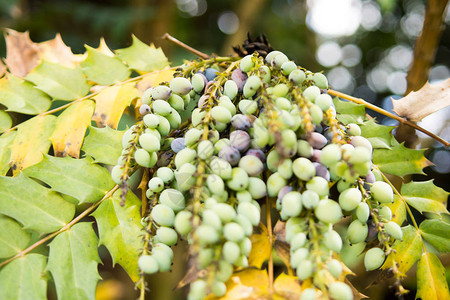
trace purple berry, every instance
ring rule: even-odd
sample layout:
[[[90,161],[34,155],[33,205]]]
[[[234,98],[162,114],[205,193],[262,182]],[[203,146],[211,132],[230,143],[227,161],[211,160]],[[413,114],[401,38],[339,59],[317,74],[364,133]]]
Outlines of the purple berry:
[[[231,78],[236,84],[238,88],[238,92],[240,92],[241,93],[245,84],[247,77],[247,76],[241,69],[237,69],[232,72]]]
[[[238,164],[241,157],[239,150],[231,146],[225,146],[219,151],[218,156],[223,159],[227,161],[233,166],[237,165]]]
[[[330,180],[330,174],[327,168],[323,165],[317,162],[314,162],[313,165],[315,166],[316,170],[316,176],[318,176],[322,177],[328,181]]]
[[[232,146],[242,152],[246,150],[247,150],[250,145],[250,137],[248,133],[244,131],[240,130],[236,130],[230,133],[230,135],[231,146]]]
[[[266,156],[262,150],[258,149],[249,149],[246,153],[246,155],[253,155],[260,159],[264,164],[266,160]]]
[[[205,77],[206,77],[207,81],[211,81],[215,79],[214,78],[218,75],[215,74],[218,72],[216,69],[212,68],[207,68],[204,73]]]
[[[237,129],[247,131],[252,125],[249,118],[245,115],[241,114],[237,114],[233,116],[231,122],[232,126]]]
[[[177,138],[172,141],[171,146],[172,152],[173,150],[176,154],[177,153],[183,149],[185,148],[185,139],[183,138]]]
[[[316,162],[320,161],[320,156],[322,151],[317,149],[314,149],[313,152],[313,156],[311,158],[312,161],[316,161]]]
[[[319,133],[315,132],[312,132],[307,138],[307,140],[312,147],[316,149],[322,149],[328,142],[327,138],[323,135]]]

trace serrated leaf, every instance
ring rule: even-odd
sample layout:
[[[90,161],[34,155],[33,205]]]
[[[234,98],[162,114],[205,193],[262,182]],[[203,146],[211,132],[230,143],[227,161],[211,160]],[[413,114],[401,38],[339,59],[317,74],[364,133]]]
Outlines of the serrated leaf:
[[[136,86],[141,96],[148,88],[149,88],[153,87],[163,82],[167,82],[171,80],[172,79],[175,72],[173,69],[167,67],[167,68],[160,70],[154,71],[145,75],[146,76],[136,84]]]
[[[371,119],[366,122],[360,125],[361,131],[361,135],[369,140],[374,148],[381,148],[390,149],[393,140],[395,140],[390,132],[396,127],[390,126],[380,125],[376,123],[374,119]]]
[[[0,214],[0,258],[6,258],[11,257],[15,255],[25,248],[28,244],[30,240],[30,234],[24,231],[20,225],[14,220],[4,215]]]
[[[281,297],[281,299],[292,300],[296,299],[300,299],[300,296],[302,289],[299,283],[298,277],[282,273],[275,279],[274,284],[275,296]]]
[[[24,173],[28,176],[36,178],[51,186],[52,190],[74,197],[81,203],[92,203],[99,200],[115,185],[111,178],[109,171],[105,168],[93,163],[91,158],[76,159],[69,157],[59,158],[45,155],[41,162],[25,170]]]
[[[24,228],[34,230],[41,234],[43,234],[55,231],[67,224],[73,218],[75,211],[75,206],[65,201],[59,194],[44,187],[21,173],[16,177],[8,177],[0,176],[0,212],[15,219],[19,222],[24,225]]]
[[[0,133],[4,132],[5,131],[10,128],[11,128],[12,122],[12,120],[9,114],[6,112],[2,110],[0,110]]]
[[[39,254],[32,253],[16,259],[8,264],[0,270],[0,299],[29,300],[29,299],[38,300],[42,299],[43,300],[47,299],[47,279],[45,275],[46,257]]]
[[[131,101],[139,96],[137,90],[134,85],[134,83],[130,83],[119,86],[114,86],[108,87],[104,89],[96,96],[94,98],[96,102],[96,106],[94,114],[92,119],[97,123],[98,127],[108,126],[114,129],[116,129],[125,108],[130,105]]]
[[[417,231],[413,226],[409,225],[402,228],[403,234],[403,241],[396,240],[392,246],[395,251],[390,254],[381,268],[386,269],[391,268],[395,262],[400,273],[405,274],[415,263],[420,257],[422,253],[422,249],[423,243],[422,238],[419,231]]]
[[[9,164],[11,156],[11,152],[10,148],[11,144],[15,138],[17,131],[11,131],[0,136],[0,175],[5,175],[8,171],[10,169],[10,165]]]
[[[58,299],[95,299],[95,291],[97,282],[100,277],[98,273],[97,266],[100,261],[98,254],[97,247],[98,239],[90,223],[83,222],[75,225],[55,237],[53,241],[49,244],[50,250],[48,264],[48,268],[55,282]]]
[[[434,185],[432,180],[428,181],[420,182],[412,182],[402,185],[401,193],[409,205],[413,207],[422,213],[425,212],[430,212],[439,214],[447,212],[446,206],[447,204],[447,198],[449,193],[442,189]]]
[[[26,79],[34,83],[36,87],[48,94],[54,99],[65,100],[73,100],[85,96],[89,91],[90,86],[88,84],[80,68],[71,68],[58,64],[53,63],[43,60],[40,64],[27,75]]]
[[[392,221],[400,225],[402,225],[406,219],[406,206],[404,202],[396,195],[394,195],[394,202],[390,203],[383,204],[383,205],[388,207],[391,209],[392,215]]]
[[[139,280],[139,270],[137,262],[141,250],[143,246],[142,239],[139,235],[142,227],[140,223],[141,218],[140,213],[140,200],[129,190],[126,197],[125,205],[121,207],[121,191],[116,191],[112,197],[104,201],[96,210],[93,214],[97,222],[100,239],[100,244],[105,245],[112,257],[114,264],[118,263],[123,267],[133,281]]]
[[[219,299],[224,300],[247,299],[267,299],[269,296],[269,292],[268,288],[269,284],[269,280],[268,275],[266,269],[262,270],[247,268],[240,272],[235,273],[227,282],[227,290],[226,295]]]
[[[15,139],[10,147],[11,151],[11,159],[10,164],[14,174],[17,174],[19,171],[37,163],[42,160],[42,154],[48,153],[51,143],[49,139],[54,129],[56,116],[50,115],[46,115],[44,116],[37,116],[19,125]]]
[[[347,101],[343,101],[336,97],[333,100],[337,113],[336,117],[338,120],[346,125],[350,123],[362,124],[365,119],[365,106],[363,105]]]
[[[94,158],[95,162],[113,165],[117,164],[117,160],[121,154],[122,142],[122,138],[125,131],[120,131],[112,129],[107,126],[103,128],[98,128],[90,126],[88,135],[85,139],[82,148],[83,151]]]
[[[10,29],[5,29],[5,38],[7,54],[5,61],[6,64],[11,73],[17,76],[22,77],[28,74],[28,72],[34,68],[39,62],[39,57],[38,48],[36,44],[30,40],[28,31],[23,33]]]
[[[132,37],[133,41],[131,46],[123,49],[119,49],[115,51],[118,57],[127,63],[130,68],[138,71],[147,72],[163,69],[165,67],[169,65],[168,59],[164,54],[161,48],[155,48],[152,43],[150,46],[140,41],[137,37],[133,35]]]
[[[393,109],[399,116],[404,117],[412,121],[420,121],[425,117],[433,113],[450,105],[450,78],[435,84],[429,84],[428,82],[419,90],[415,92],[411,92],[403,98],[396,100],[392,99]]]
[[[250,252],[248,260],[249,266],[253,266],[261,269],[263,263],[268,259],[272,251],[272,245],[271,245],[267,229],[264,224],[260,223],[256,233],[252,234],[250,237],[252,244],[251,252]]]
[[[433,254],[429,252],[424,252],[418,264],[417,271],[417,290],[416,299],[422,299],[433,300],[431,299],[445,300],[450,299],[450,295],[448,286],[445,275],[445,270],[438,258]]]
[[[402,143],[398,145],[394,146],[390,149],[374,149],[373,154],[373,163],[379,167],[381,171],[390,174],[400,176],[411,174],[424,174],[422,169],[433,164],[426,159],[424,155],[425,150],[418,150],[410,149],[406,148]]]
[[[30,83],[9,73],[8,75],[0,79],[0,103],[7,107],[8,111],[13,111],[25,114],[35,115],[48,110],[51,104],[50,98],[44,93],[36,88]]]
[[[62,39],[61,34],[57,33],[54,39],[39,43],[37,45],[39,48],[39,52],[40,58],[48,61],[54,63],[60,64],[64,66],[73,68],[77,66],[83,59],[83,57],[78,55],[74,55],[71,50],[71,48],[66,45]]]
[[[449,236],[450,230],[450,224],[449,224],[437,219],[431,220],[426,220],[421,223],[419,227],[422,235],[425,240],[436,248],[439,252],[450,252],[450,240]]]
[[[131,72],[122,62],[122,61],[115,57],[111,57],[93,48],[86,45],[87,53],[87,58],[81,64],[82,69],[88,80],[89,80],[101,85],[108,85],[126,80],[130,76]]]
[[[55,156],[62,157],[68,155],[72,157],[78,158],[87,126],[90,125],[95,105],[93,101],[89,100],[85,100],[71,105],[58,116],[56,120],[55,130],[50,138],[52,142]]]

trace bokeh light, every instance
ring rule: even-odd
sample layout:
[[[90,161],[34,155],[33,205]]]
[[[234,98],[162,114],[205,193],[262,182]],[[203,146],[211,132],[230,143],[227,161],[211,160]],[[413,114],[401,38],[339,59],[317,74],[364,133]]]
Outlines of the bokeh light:
[[[342,52],[340,46],[335,42],[331,41],[321,44],[318,48],[316,54],[316,58],[317,60],[322,66],[329,67],[337,65],[341,60]]]
[[[233,34],[238,30],[239,26],[239,19],[237,15],[232,11],[227,11],[219,15],[219,17],[217,23],[219,28],[223,33],[228,34]]]

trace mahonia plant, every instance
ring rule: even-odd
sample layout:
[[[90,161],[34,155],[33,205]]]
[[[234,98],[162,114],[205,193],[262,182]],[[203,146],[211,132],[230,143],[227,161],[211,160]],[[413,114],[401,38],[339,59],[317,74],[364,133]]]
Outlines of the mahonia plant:
[[[189,245],[187,273],[178,286],[190,285],[187,299],[244,298],[305,299],[357,299],[363,296],[352,285],[346,276],[355,275],[344,262],[362,256],[366,271],[382,270],[380,277],[391,281],[400,295],[407,292],[400,284],[406,273],[417,261],[418,299],[444,299],[449,295],[444,268],[435,254],[449,251],[446,201],[449,194],[429,181],[407,183],[398,191],[384,174],[403,176],[418,173],[428,164],[421,150],[407,149],[390,135],[393,127],[378,125],[366,115],[364,105],[332,98],[325,75],[303,69],[280,51],[255,51],[244,56],[212,57],[189,61],[178,67],[167,69],[167,60],[160,50],[144,44],[133,36],[133,46],[113,52],[87,47],[87,56],[74,69],[44,60],[22,79],[10,73],[0,80],[0,102],[13,111],[11,98],[24,100],[24,94],[46,100],[63,99],[71,102],[49,112],[47,107],[38,109],[37,116],[10,129],[0,136],[1,153],[0,202],[0,224],[9,230],[0,234],[0,299],[22,299],[18,290],[25,290],[28,298],[44,299],[48,277],[40,276],[49,271],[54,281],[59,299],[93,299],[98,278],[98,245],[103,244],[141,290],[141,300],[146,296],[146,274],[171,271],[176,243],[183,238]],[[137,122],[124,132],[116,130],[124,109],[133,103]],[[272,247],[284,264],[285,271],[274,280]],[[89,222],[82,222],[82,218],[92,213],[97,223],[99,238]],[[49,253],[29,252],[52,239]],[[418,225],[410,207],[429,217]],[[75,209],[84,203],[93,204],[74,218]],[[83,136],[92,118],[98,124]],[[52,143],[55,155],[48,155],[49,139]],[[250,294],[238,294],[247,286],[252,288]],[[57,118],[52,113],[65,109]],[[141,74],[130,78],[131,70]],[[32,234],[43,237],[37,243]],[[20,278],[12,284],[11,276]],[[85,157],[80,159],[80,146]],[[134,194],[141,189],[140,199]],[[67,73],[70,79],[58,76]],[[268,260],[267,270],[261,267]],[[7,174],[10,165],[13,173]]]

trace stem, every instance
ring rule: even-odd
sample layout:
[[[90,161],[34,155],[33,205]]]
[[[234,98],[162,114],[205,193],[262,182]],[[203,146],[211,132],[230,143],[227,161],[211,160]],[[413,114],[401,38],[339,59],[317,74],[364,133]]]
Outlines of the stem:
[[[168,33],[165,33],[162,38],[168,40],[186,50],[203,59],[207,59],[211,57],[210,56],[202,52],[191,47],[175,38]]]
[[[70,222],[57,231],[43,238],[35,243],[29,247],[23,250],[14,256],[0,263],[0,268],[14,260],[25,255],[54,237],[63,232],[71,228],[75,224],[94,210],[105,200],[111,197],[112,194],[117,190],[119,186],[117,185],[106,193],[104,197],[99,201],[88,208]]]
[[[273,256],[272,248],[273,242],[272,221],[271,218],[271,208],[270,203],[269,196],[266,196],[266,215],[267,225],[269,240],[271,247],[268,264],[269,286],[269,290],[271,295],[273,295],[274,291],[273,283],[274,279],[274,275]]]
[[[421,127],[416,124],[398,116],[367,102],[360,98],[353,97],[340,92],[334,90],[328,89],[328,94],[336,96],[350,101],[355,103],[364,105],[368,108],[374,111],[396,120],[401,123],[412,127],[424,133],[443,144],[447,148],[449,147],[450,143],[438,136]]]

